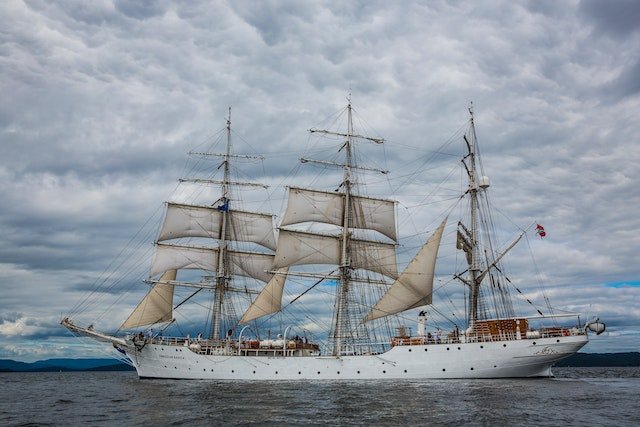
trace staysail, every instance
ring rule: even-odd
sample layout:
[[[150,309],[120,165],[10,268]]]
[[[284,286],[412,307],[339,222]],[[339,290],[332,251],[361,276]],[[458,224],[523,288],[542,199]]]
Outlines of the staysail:
[[[288,267],[285,267],[278,270],[250,306],[244,314],[239,323],[247,323],[260,317],[280,311],[282,307],[282,298]]]
[[[429,239],[385,294],[363,320],[365,322],[404,311],[412,308],[432,303],[433,284],[435,265],[440,242],[447,219],[445,218]]]
[[[173,301],[174,285],[168,282],[175,281],[177,270],[167,270],[161,277],[159,281],[153,285],[147,294],[121,326],[120,329],[127,329],[159,323],[173,321]]]

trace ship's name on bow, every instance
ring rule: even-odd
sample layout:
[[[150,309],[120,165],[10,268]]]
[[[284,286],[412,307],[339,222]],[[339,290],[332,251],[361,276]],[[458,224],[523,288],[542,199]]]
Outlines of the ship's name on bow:
[[[165,359],[183,359],[186,357],[182,356],[166,355],[161,355],[158,357]]]

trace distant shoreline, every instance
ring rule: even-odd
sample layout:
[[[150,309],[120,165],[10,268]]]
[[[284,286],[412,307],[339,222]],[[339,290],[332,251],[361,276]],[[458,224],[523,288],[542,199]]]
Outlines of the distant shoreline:
[[[0,372],[80,372],[103,371],[135,371],[133,367],[124,363],[119,360],[106,358],[102,359],[61,359],[49,359],[29,363],[5,359],[0,359]]]
[[[135,371],[133,367],[115,359],[49,359],[30,363],[4,359],[0,359],[0,372],[75,372],[108,371]],[[625,352],[623,353],[578,353],[560,361],[554,366],[563,367],[640,367],[640,352]]]
[[[577,353],[569,357],[558,362],[555,366],[562,367],[640,367],[640,352],[626,352],[622,353]]]

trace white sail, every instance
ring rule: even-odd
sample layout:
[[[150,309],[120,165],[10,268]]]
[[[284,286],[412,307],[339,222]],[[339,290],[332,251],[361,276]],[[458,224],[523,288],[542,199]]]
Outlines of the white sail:
[[[267,254],[251,252],[246,252],[234,250],[228,250],[229,256],[231,273],[235,275],[250,277],[265,282],[269,282],[274,274],[268,273],[272,268],[274,258],[274,254]]]
[[[276,252],[273,269],[295,265],[325,264],[340,265],[341,245],[340,236],[333,236],[304,232],[280,229],[278,245]],[[380,273],[393,278],[397,278],[397,268],[395,252],[395,245],[391,244],[354,239],[351,239],[351,267],[355,269],[364,269]]]
[[[397,241],[395,218],[395,202],[389,200],[379,199],[357,196],[351,196],[352,206],[351,212],[352,214],[352,228],[369,229],[377,231],[388,237],[394,241]]]
[[[343,221],[345,193],[319,191],[292,187],[289,191],[288,204],[280,226],[284,226],[304,222],[317,222],[338,225],[342,225]],[[397,240],[395,218],[395,202],[388,200],[355,196],[350,196],[351,204],[351,226],[354,228],[375,230],[395,241]]]
[[[419,251],[399,277],[364,319],[365,322],[389,315],[395,314],[406,310],[431,303],[432,299],[433,284],[435,265],[440,242],[447,219],[445,218],[424,246]]]
[[[173,269],[199,269],[214,272],[218,269],[218,248],[202,248],[185,246],[158,244],[150,273],[150,278]]]
[[[173,269],[199,269],[214,272],[218,270],[218,257],[219,249],[161,244],[157,244],[156,253],[151,269],[150,276],[152,277]],[[271,279],[271,274],[267,272],[272,266],[274,255],[252,252],[248,252],[228,249],[230,264],[231,274],[254,278],[266,282]]]
[[[263,316],[277,312],[282,308],[282,299],[283,291],[286,279],[286,274],[289,268],[285,267],[278,270],[250,306],[244,314],[239,323],[246,323]]]
[[[159,282],[153,285],[147,294],[121,326],[120,329],[127,329],[159,323],[173,321],[173,305],[174,285],[166,282],[176,280],[176,270],[168,270],[162,276]]]
[[[168,203],[165,218],[157,240],[162,241],[185,237],[208,237],[219,240],[222,218],[222,213],[215,207],[202,206]],[[276,246],[271,215],[234,210],[228,210],[227,240],[250,242],[256,243],[273,250]]]

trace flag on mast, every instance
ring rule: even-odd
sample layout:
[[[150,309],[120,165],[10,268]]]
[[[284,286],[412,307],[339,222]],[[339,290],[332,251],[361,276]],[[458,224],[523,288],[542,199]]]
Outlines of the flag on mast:
[[[543,226],[539,224],[537,224],[536,227],[536,233],[542,238],[546,236],[546,234],[545,230]]]

